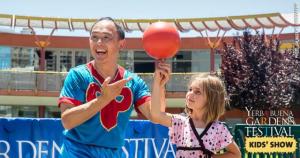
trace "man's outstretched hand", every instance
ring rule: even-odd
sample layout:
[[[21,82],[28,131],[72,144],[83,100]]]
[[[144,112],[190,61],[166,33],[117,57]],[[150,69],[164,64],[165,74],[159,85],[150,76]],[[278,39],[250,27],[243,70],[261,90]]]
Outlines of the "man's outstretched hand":
[[[113,83],[110,84],[109,82],[111,81],[111,77],[107,77],[104,81],[101,88],[102,92],[102,97],[104,97],[104,98],[109,100],[110,101],[117,97],[121,92],[123,87],[124,87],[126,83],[132,79],[131,77],[126,79],[122,79]]]

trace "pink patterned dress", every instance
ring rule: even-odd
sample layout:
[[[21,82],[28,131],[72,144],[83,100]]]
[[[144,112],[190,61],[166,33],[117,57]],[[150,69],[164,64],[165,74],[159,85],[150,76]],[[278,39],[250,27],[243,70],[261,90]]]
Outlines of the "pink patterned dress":
[[[176,158],[210,158],[214,154],[224,148],[232,142],[233,137],[230,132],[227,128],[222,122],[216,121],[209,123],[201,134],[199,135],[196,130],[194,123],[190,117],[176,114],[172,116],[172,125],[169,129],[169,134],[171,142],[175,144],[177,149],[176,154]]]

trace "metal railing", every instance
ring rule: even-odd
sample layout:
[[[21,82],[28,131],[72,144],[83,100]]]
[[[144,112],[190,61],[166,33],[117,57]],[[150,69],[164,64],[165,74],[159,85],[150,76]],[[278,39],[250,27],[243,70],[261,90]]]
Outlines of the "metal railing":
[[[26,90],[49,91],[60,91],[63,85],[64,80],[67,74],[67,73],[60,72],[38,71],[18,71],[4,70],[0,70],[0,90]],[[170,80],[165,88],[169,92],[183,92],[187,90],[187,85],[192,75],[197,73],[172,73]],[[146,83],[151,90],[151,86],[153,78],[153,73],[137,73]]]

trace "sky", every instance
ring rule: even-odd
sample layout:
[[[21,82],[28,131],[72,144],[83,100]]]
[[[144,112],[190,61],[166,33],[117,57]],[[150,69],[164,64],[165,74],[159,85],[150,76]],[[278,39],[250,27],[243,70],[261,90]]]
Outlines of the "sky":
[[[300,0],[204,0],[127,0],[48,0],[0,0],[0,14],[10,14],[32,16],[59,17],[66,18],[96,18],[107,16],[115,18],[132,19],[164,18],[197,18],[214,17],[257,14],[278,12],[281,13],[294,13],[294,4],[297,3],[298,7],[298,12],[300,12]],[[53,35],[71,35],[88,36],[88,33],[84,31],[76,31],[72,32],[56,31]],[[49,34],[50,30],[37,30],[37,34]],[[199,36],[194,32],[185,33],[185,36]],[[142,36],[138,33],[135,32],[126,34],[130,36]],[[294,29],[284,30],[287,31],[291,31]]]

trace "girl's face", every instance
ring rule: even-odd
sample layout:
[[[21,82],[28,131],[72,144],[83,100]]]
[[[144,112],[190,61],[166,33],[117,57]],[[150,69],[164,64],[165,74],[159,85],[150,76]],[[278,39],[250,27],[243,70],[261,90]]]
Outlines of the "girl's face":
[[[207,101],[206,92],[205,94],[202,85],[199,81],[193,81],[191,85],[189,87],[188,91],[186,95],[186,103],[187,107],[193,110],[203,110],[204,106],[205,107]]]

